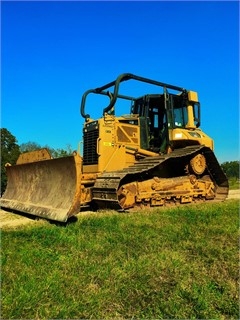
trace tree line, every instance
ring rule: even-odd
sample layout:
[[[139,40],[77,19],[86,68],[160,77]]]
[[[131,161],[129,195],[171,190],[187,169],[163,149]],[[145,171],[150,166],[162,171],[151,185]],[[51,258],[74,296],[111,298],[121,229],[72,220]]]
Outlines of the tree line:
[[[240,161],[229,161],[222,163],[221,166],[223,170],[229,179],[230,178],[234,178],[239,179],[240,167]]]
[[[56,158],[70,155],[74,152],[69,144],[65,149],[54,149],[48,146],[40,146],[39,144],[30,141],[26,143],[18,144],[16,137],[9,131],[5,128],[1,128],[1,188],[1,195],[6,188],[7,182],[5,163],[15,164],[20,154],[26,152],[37,150],[44,148],[48,148],[53,158]],[[240,161],[228,161],[221,164],[222,169],[226,174],[229,179],[233,178],[235,179],[239,179],[239,175]]]

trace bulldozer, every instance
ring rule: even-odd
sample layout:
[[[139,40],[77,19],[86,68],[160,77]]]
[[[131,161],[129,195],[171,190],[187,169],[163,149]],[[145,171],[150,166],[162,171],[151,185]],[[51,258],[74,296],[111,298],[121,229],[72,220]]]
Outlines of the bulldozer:
[[[8,164],[6,168],[8,181],[6,189],[1,199],[1,207],[56,221],[65,222],[71,217],[86,209],[93,210],[111,209],[121,211],[154,207],[172,206],[210,201],[223,201],[227,197],[229,188],[227,178],[215,156],[213,140],[200,129],[200,105],[197,92],[176,86],[128,73],[124,73],[118,76],[115,80],[97,88],[88,90],[83,94],[80,107],[80,114],[84,118],[83,131],[83,144],[82,157],[79,151],[74,151],[72,155],[54,159],[46,148],[21,154],[15,165]],[[103,108],[101,118],[94,119],[85,111],[87,98],[93,94],[95,99],[102,95],[107,102],[107,106]],[[146,93],[140,96],[127,95],[120,93],[120,85],[124,82],[134,80],[135,89],[140,83],[154,88],[152,94]],[[114,115],[119,101],[124,101],[130,104],[130,114],[119,116]],[[91,106],[92,111],[97,106]]]

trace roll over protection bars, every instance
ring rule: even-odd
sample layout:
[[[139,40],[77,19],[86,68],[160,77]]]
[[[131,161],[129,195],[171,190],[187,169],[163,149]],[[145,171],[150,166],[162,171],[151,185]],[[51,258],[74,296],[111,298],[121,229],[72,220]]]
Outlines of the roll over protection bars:
[[[129,73],[125,73],[118,76],[117,79],[102,86],[97,88],[88,90],[84,93],[82,97],[80,111],[81,115],[87,122],[90,117],[90,115],[85,113],[85,108],[86,100],[87,96],[91,93],[104,95],[109,97],[110,98],[110,102],[108,106],[103,109],[103,115],[111,110],[115,103],[118,97],[119,98],[129,100],[136,100],[136,98],[128,96],[118,94],[119,90],[119,87],[120,83],[131,79],[143,82],[162,87],[166,89],[170,89],[183,92],[186,92],[186,89],[154,80],[146,78]],[[107,89],[112,87],[114,87],[114,89],[113,93],[108,92],[110,91],[104,91]]]

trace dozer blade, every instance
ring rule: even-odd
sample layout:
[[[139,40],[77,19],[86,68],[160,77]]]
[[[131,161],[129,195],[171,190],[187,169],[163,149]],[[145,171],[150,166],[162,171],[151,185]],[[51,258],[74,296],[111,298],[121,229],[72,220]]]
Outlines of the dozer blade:
[[[0,201],[1,207],[11,209],[56,221],[66,222],[69,217],[79,212],[80,208],[81,182],[81,165],[82,161],[80,156],[78,154],[66,157],[21,164],[6,167],[8,181],[6,190]]]

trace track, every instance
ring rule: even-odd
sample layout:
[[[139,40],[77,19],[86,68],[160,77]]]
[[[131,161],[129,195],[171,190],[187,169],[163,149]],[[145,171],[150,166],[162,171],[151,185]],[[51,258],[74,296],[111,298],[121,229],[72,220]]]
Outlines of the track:
[[[93,195],[93,203],[98,208],[108,208],[116,210],[121,210],[126,209],[121,203],[120,199],[121,197],[119,192],[120,188],[130,184],[130,188],[132,182],[132,188],[135,188],[134,183],[140,183],[156,177],[162,179],[171,179],[176,186],[182,180],[189,175],[186,172],[186,166],[189,164],[190,160],[198,154],[203,154],[206,159],[206,169],[203,175],[196,177],[200,180],[206,177],[214,183],[214,200],[224,201],[228,194],[228,181],[217,160],[213,152],[208,148],[204,146],[190,146],[185,148],[176,150],[169,154],[156,157],[147,157],[135,163],[134,165],[123,170],[103,173],[100,177],[98,177],[92,191]],[[169,200],[175,199],[180,197],[179,194],[184,194],[189,193],[185,190],[175,192],[173,191],[159,191],[158,194],[163,200],[164,205]],[[196,195],[195,200],[203,198],[203,194],[200,193]],[[134,203],[133,207],[138,204]]]

